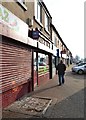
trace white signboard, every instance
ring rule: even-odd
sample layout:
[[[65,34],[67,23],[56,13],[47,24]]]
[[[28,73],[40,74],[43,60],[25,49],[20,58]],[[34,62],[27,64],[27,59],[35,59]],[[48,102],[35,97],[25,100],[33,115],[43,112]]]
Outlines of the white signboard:
[[[62,57],[66,59],[67,57],[67,55],[66,54],[62,54]]]
[[[28,37],[28,25],[25,23],[20,19],[8,10],[0,4],[0,24],[2,24],[2,23],[6,25],[11,29],[14,30],[23,36]]]
[[[57,46],[56,48],[53,44],[53,55],[56,56],[57,56]]]
[[[61,57],[61,50],[59,48],[59,57]]]

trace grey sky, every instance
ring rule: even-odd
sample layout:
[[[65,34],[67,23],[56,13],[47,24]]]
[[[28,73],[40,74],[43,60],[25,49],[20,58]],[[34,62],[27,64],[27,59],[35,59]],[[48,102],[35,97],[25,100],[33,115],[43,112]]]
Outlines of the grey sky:
[[[76,56],[74,55],[79,55],[81,58],[84,57],[84,1],[86,0],[43,0],[47,7],[51,15],[53,20],[53,24],[54,24],[56,28],[64,42],[73,54],[74,58]]]

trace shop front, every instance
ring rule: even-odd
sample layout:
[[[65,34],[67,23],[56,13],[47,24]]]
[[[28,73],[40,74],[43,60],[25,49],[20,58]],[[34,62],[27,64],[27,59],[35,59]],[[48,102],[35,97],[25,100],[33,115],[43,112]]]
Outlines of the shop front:
[[[41,85],[47,81],[52,78],[52,63],[51,59],[52,53],[52,42],[43,37],[44,36],[40,37],[37,41],[37,38],[33,38],[28,37],[28,25],[12,13],[4,7],[1,4],[0,6],[0,35],[1,39],[0,44],[0,48],[2,52],[0,52],[0,54],[2,57],[0,59],[0,65],[2,69],[0,72],[1,72],[0,95],[1,96],[2,94],[2,106],[3,108],[7,106],[27,93],[33,91],[35,86],[40,85]],[[38,36],[38,32],[37,34],[33,33]],[[6,18],[5,16],[6,14]]]
[[[49,80],[49,59],[48,55],[42,53],[38,53],[38,60],[36,59],[36,55],[34,55],[34,88],[36,85],[40,85],[44,83],[45,82],[47,81],[45,80]],[[33,53],[36,54],[36,52]]]
[[[1,49],[0,56],[0,65],[2,70],[0,72],[1,77],[0,75],[1,80],[0,85],[0,96],[2,96],[2,106],[3,108],[14,102],[14,101],[18,99],[27,93],[32,91],[33,89],[32,69],[32,49],[37,47],[37,42],[30,38],[28,38],[28,25],[18,18],[18,17],[11,13],[11,12],[1,5],[0,6],[0,13],[3,13],[1,14],[0,15],[0,39],[1,37],[0,44],[0,51]],[[8,15],[5,17],[6,13]]]
[[[38,41],[37,46],[38,49],[34,51],[34,88],[36,86],[43,85],[41,84],[45,83],[52,78],[52,58],[51,60],[52,56],[51,58],[52,54],[52,44],[45,39],[43,39],[39,37]]]

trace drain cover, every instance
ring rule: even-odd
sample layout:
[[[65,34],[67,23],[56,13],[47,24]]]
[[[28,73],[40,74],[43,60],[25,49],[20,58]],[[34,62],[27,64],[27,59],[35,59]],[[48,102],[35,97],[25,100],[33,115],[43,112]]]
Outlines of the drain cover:
[[[12,111],[25,114],[34,115],[40,115],[44,114],[47,109],[52,101],[51,99],[47,98],[33,97],[25,97],[24,99],[17,101],[12,104],[5,109],[6,110]]]

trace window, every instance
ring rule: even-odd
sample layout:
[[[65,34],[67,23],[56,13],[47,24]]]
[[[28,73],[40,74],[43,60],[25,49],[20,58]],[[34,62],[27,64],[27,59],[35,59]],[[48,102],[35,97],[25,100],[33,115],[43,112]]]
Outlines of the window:
[[[36,20],[40,23],[42,23],[42,7],[41,3],[37,0],[35,7],[35,14]]]
[[[37,17],[38,21],[42,23],[42,7],[40,3],[38,1],[37,4]]]
[[[54,45],[57,46],[57,39],[58,38],[54,37]]]
[[[49,18],[47,14],[45,14],[45,28],[48,32],[49,30]]]
[[[38,57],[39,55],[38,60],[38,75],[43,75],[49,72],[49,59],[48,55],[42,54],[43,53],[38,53]]]
[[[58,40],[58,44],[59,46],[59,42]]]

